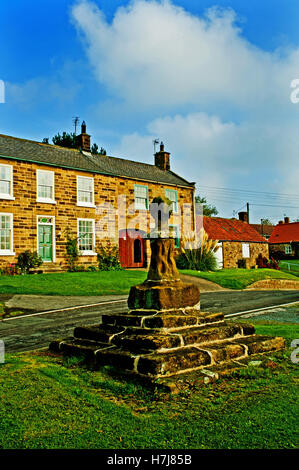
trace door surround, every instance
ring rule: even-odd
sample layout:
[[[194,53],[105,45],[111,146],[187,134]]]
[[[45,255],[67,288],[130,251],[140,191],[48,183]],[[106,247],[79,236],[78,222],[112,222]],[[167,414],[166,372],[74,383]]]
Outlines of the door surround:
[[[45,263],[54,263],[56,260],[56,254],[55,233],[55,216],[51,215],[37,215],[37,251],[39,254],[39,226],[52,226],[52,260],[50,261],[42,261]],[[45,221],[41,220],[45,218]]]

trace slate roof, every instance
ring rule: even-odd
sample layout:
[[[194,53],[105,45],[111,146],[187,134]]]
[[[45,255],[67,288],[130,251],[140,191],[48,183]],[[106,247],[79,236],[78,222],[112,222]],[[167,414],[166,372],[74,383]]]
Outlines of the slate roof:
[[[0,157],[11,158],[17,160],[45,164],[57,167],[81,170],[93,173],[130,178],[145,181],[193,188],[194,184],[187,181],[183,178],[171,171],[164,171],[154,165],[118,158],[107,156],[93,156],[86,152],[82,152],[76,149],[68,149],[66,148],[13,137],[0,134]]]
[[[299,242],[299,222],[296,222],[292,223],[285,223],[276,225],[268,241],[271,243],[275,244],[280,243],[284,243]]]
[[[267,243],[267,241],[249,224],[239,220],[233,219],[229,219],[217,217],[211,217],[203,216],[203,226],[208,235],[210,239],[222,241],[229,241],[252,242]]]

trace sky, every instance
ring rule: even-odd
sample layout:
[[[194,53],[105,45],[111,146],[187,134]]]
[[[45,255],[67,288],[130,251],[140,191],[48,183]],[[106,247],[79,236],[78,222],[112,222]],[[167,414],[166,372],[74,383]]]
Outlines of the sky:
[[[197,193],[218,209],[218,216],[233,217],[249,203],[251,223],[258,223],[264,217],[275,223],[287,216],[294,220],[299,219],[299,104],[291,101],[292,81],[299,78],[299,2],[295,0],[178,0],[114,0],[15,0],[0,3],[0,77],[5,87],[5,102],[0,104],[0,133],[40,141],[47,136],[51,140],[58,131],[74,132],[73,118],[77,116],[86,122],[92,141],[105,148],[108,155],[150,163],[154,161],[153,139],[160,139],[171,154],[171,170],[196,184]]]

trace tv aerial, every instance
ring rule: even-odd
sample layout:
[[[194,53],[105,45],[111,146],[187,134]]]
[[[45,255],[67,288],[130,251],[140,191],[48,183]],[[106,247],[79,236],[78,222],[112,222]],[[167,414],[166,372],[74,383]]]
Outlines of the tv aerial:
[[[152,141],[154,148],[154,156],[156,152],[156,145],[158,145],[160,141],[158,140],[160,139],[155,139]]]

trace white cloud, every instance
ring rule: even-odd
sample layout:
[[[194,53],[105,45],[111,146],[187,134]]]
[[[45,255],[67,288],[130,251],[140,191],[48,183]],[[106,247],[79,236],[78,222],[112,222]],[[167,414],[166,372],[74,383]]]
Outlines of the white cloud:
[[[117,10],[112,22],[108,22],[96,4],[83,0],[77,2],[72,10],[72,18],[83,40],[90,63],[99,82],[107,87],[115,103],[119,102],[127,117],[134,114],[150,116],[146,128],[138,128],[133,118],[132,132],[128,132],[120,138],[120,143],[111,149],[115,155],[151,162],[153,150],[152,140],[157,137],[164,140],[168,149],[172,154],[172,169],[188,178],[202,184],[251,188],[262,191],[298,193],[299,172],[298,167],[299,104],[295,106],[290,100],[292,79],[299,78],[299,49],[269,52],[256,47],[243,37],[235,12],[229,9],[210,8],[203,17],[194,16],[169,1],[137,0]]]
[[[89,59],[99,80],[120,97],[131,103],[146,106],[160,105],[169,106],[192,104],[206,105],[212,102],[223,102],[249,108],[260,106],[273,101],[281,103],[288,97],[288,85],[296,73],[299,51],[286,55],[282,58],[278,53],[269,53],[255,47],[242,37],[241,32],[236,23],[236,14],[231,10],[209,9],[204,17],[196,17],[167,1],[152,1],[136,0],[127,7],[118,9],[111,24],[107,22],[102,12],[92,2],[82,1],[76,4],[73,9],[73,18],[79,30],[83,35]]]

